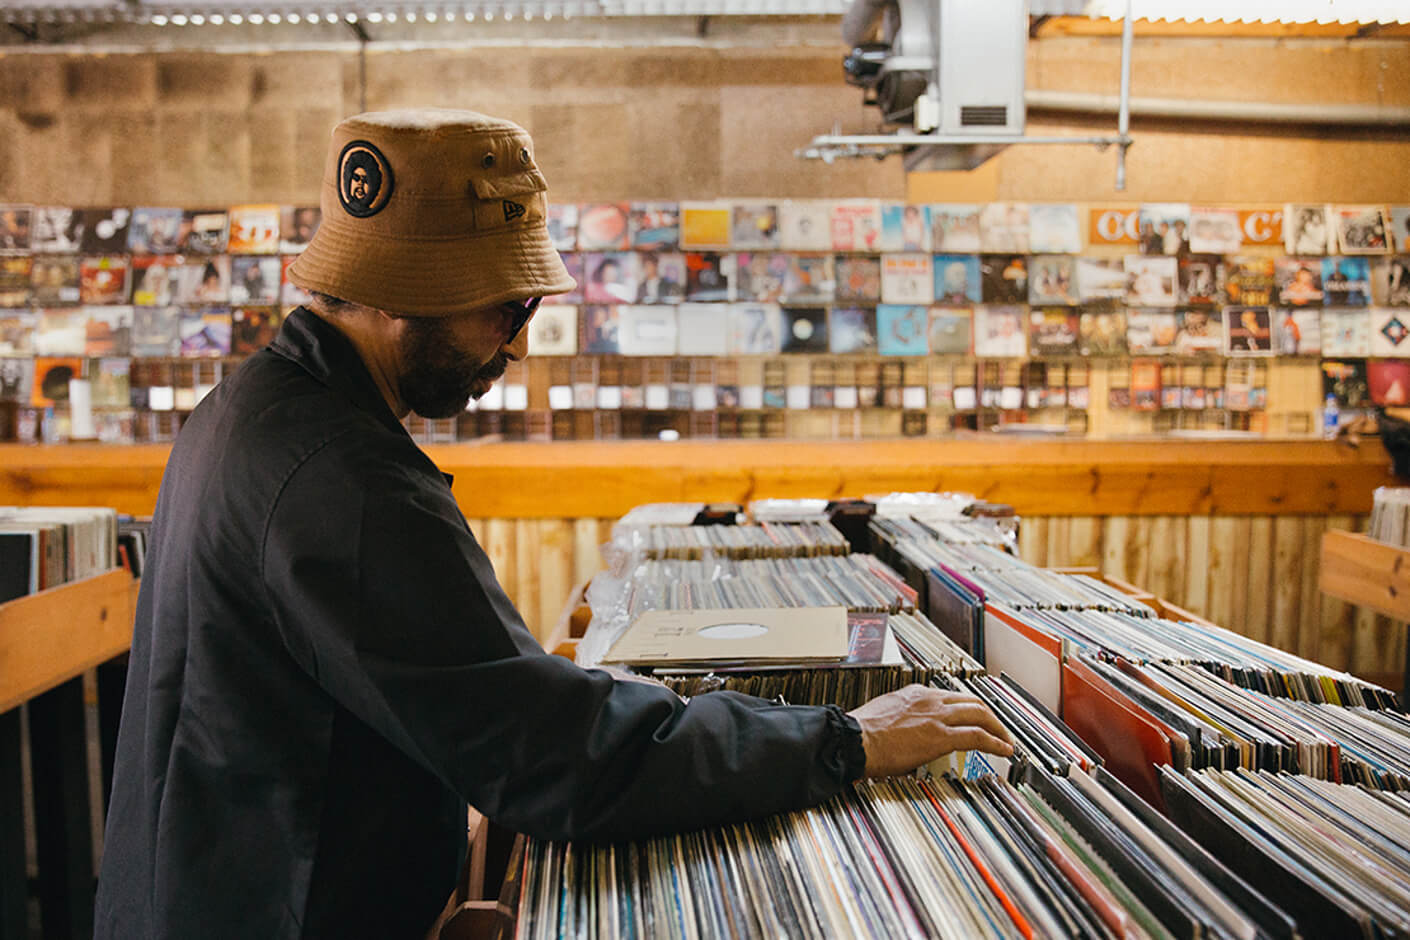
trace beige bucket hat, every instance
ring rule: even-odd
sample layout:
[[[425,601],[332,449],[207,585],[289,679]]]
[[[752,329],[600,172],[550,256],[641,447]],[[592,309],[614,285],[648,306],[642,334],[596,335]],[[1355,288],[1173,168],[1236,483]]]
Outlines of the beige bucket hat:
[[[321,190],[322,223],[304,252],[289,268],[290,281],[302,288],[403,315],[437,317],[501,303],[569,292],[576,285],[550,241],[546,227],[546,183],[535,162],[530,134],[513,122],[470,111],[421,109],[366,113],[345,119],[333,129]]]

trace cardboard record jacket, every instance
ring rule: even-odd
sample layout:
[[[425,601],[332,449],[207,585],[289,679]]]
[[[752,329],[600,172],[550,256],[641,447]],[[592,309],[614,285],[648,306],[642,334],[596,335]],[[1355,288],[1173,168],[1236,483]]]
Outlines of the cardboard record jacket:
[[[777,661],[840,661],[849,654],[849,638],[846,607],[745,608],[698,610],[648,610],[639,615],[605,655],[602,662],[636,665],[675,665]]]

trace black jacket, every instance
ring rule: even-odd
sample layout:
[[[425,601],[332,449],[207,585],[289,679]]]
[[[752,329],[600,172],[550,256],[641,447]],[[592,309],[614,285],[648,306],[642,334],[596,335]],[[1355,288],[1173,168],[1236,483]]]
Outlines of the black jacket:
[[[698,696],[687,706],[663,688],[619,680],[542,652],[502,590],[441,474],[395,419],[351,344],[334,328],[302,308],[290,315],[275,343],[246,362],[195,410],[172,450],[160,491],[139,601],[96,910],[97,938],[421,937],[449,897],[465,846],[465,801],[509,828],[547,838],[625,838],[709,825],[819,802],[860,774],[864,760],[857,723],[836,708],[783,707],[729,692]]]

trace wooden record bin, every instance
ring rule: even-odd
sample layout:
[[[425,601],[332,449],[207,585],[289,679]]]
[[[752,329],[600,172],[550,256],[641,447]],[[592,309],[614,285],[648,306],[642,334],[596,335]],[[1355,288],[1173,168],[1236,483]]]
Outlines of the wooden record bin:
[[[0,604],[0,940],[28,937],[28,902],[23,795],[21,705],[28,711],[40,911],[45,937],[92,935],[93,876],[91,822],[95,809],[89,801],[83,675],[97,666],[105,802],[126,668],[106,665],[130,649],[138,583],[126,569],[113,570]]]

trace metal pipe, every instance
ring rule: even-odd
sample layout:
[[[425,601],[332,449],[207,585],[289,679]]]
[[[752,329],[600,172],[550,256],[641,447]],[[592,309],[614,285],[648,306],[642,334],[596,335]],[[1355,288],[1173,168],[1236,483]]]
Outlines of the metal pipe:
[[[1129,102],[1130,114],[1138,116],[1225,122],[1357,126],[1388,126],[1410,130],[1410,108],[1369,105],[1303,104],[1233,101],[1143,98],[1132,98]],[[1092,93],[1029,89],[1025,93],[1025,105],[1031,110],[1097,114],[1120,113],[1120,97]]]
[[[886,135],[823,135],[815,137],[810,143],[812,147],[835,146],[916,146],[988,144],[1082,144],[1104,147],[1117,143],[1121,139],[1114,135],[1096,136],[1060,136],[1042,137],[1018,135],[996,136],[899,133]]]
[[[1121,139],[1119,146],[1115,187],[1116,191],[1124,191],[1126,187],[1126,153],[1129,146],[1130,94],[1131,66],[1133,35],[1132,0],[1126,0],[1123,19],[1118,127],[1118,134]]]

